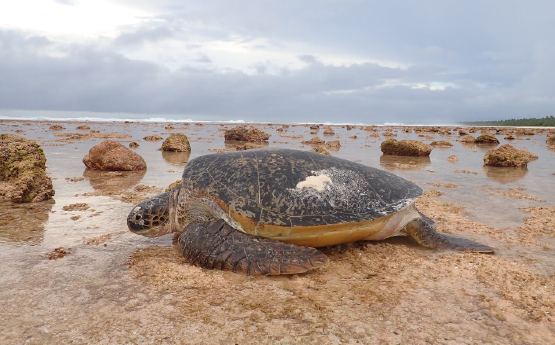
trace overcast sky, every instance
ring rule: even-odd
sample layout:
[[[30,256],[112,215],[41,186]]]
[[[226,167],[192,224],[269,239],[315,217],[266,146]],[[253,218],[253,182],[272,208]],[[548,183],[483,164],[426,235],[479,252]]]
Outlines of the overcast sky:
[[[233,120],[283,122],[321,122],[382,124],[386,122],[417,123],[555,116],[555,1],[517,0],[407,0],[403,1],[313,0],[248,1],[218,0],[189,1],[179,0],[15,0],[0,2],[0,109],[133,113],[145,117],[166,117],[202,120]]]

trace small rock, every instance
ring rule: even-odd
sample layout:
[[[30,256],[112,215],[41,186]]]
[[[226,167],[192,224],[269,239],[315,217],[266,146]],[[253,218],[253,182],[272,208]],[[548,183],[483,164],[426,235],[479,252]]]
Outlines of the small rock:
[[[325,135],[335,135],[335,131],[330,127],[329,127],[325,128],[325,129],[323,133]]]
[[[303,144],[314,145],[322,145],[326,142],[325,141],[318,137],[313,137],[312,139],[305,141],[300,142]]]
[[[63,130],[66,128],[61,125],[53,125],[48,128],[51,130]]]
[[[169,124],[165,126],[165,129],[168,130],[174,129],[174,128],[173,124]]]
[[[429,156],[432,150],[432,147],[421,142],[413,140],[404,140],[398,141],[395,139],[389,139],[383,142],[382,142],[380,147],[382,152],[386,155],[411,156]]]
[[[429,145],[436,147],[452,147],[453,145],[450,141],[446,140],[443,140],[439,141],[434,141]]]
[[[76,128],[76,129],[81,130],[90,130],[90,126],[86,125],[81,125],[77,127]]]
[[[186,135],[182,133],[171,133],[170,137],[166,138],[162,145],[161,150],[166,151],[186,152],[190,152],[191,150],[190,144]]]
[[[463,137],[460,141],[466,143],[473,143],[477,140],[471,135],[467,135]]]
[[[338,139],[334,141],[329,141],[325,143],[325,145],[327,148],[336,150],[340,148],[341,146],[341,145]]]
[[[148,135],[150,136],[145,136],[143,139],[143,140],[148,141],[158,141],[164,139],[158,135]]]
[[[310,150],[310,152],[314,152],[326,155],[332,155],[322,146],[317,146]]]
[[[139,146],[139,144],[137,142],[133,141],[134,142],[130,142],[129,145],[130,148],[138,148]]]
[[[499,144],[499,140],[492,134],[486,133],[477,137],[475,140],[476,143]]]
[[[257,128],[254,125],[248,128],[244,125],[240,125],[228,130],[226,130],[224,134],[225,140],[240,140],[254,142],[260,142],[265,141],[269,139],[270,135]]]
[[[120,143],[116,141],[107,140],[91,148],[88,155],[83,158],[83,162],[88,168],[98,170],[121,171],[131,171],[146,170],[146,163],[142,157]]]
[[[456,155],[452,155],[448,157],[447,160],[447,161],[452,162],[456,162],[458,161],[458,157]]]
[[[236,145],[235,149],[238,151],[253,149],[261,148],[264,146],[262,145],[250,142],[248,142],[242,145]]]
[[[534,154],[525,150],[520,150],[515,148],[509,144],[505,144],[496,149],[492,149],[487,152],[484,157],[484,165],[492,166],[505,167],[526,167],[529,162],[538,158],[535,154]]]

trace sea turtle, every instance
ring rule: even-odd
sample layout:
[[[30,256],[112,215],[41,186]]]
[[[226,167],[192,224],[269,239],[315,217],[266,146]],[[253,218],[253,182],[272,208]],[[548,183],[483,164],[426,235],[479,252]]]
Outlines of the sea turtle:
[[[328,258],[315,248],[363,240],[379,240],[398,235],[410,235],[421,245],[434,248],[491,253],[493,248],[467,240],[439,234],[433,228],[433,221],[418,211],[413,202],[423,193],[420,187],[391,173],[343,159],[311,152],[286,149],[256,149],[251,150],[201,156],[189,161],[183,173],[182,184],[167,192],[142,202],[133,208],[127,219],[129,229],[135,233],[151,237],[173,232],[180,233],[176,241],[178,248],[188,261],[206,268],[230,270],[251,275],[271,275],[300,273],[324,265]]]

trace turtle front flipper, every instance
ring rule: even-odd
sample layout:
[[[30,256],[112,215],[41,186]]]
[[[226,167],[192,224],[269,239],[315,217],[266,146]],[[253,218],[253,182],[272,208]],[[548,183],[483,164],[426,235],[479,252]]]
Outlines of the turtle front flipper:
[[[453,237],[438,233],[433,228],[425,219],[420,218],[412,221],[406,225],[405,230],[408,234],[416,240],[416,242],[425,247],[439,249],[447,249],[459,251],[465,251],[487,253],[493,253],[494,249],[486,245],[483,245],[467,239]]]
[[[189,224],[178,238],[178,247],[184,257],[192,263],[205,268],[227,270],[254,276],[289,274],[301,273],[324,265],[327,261],[325,254],[313,248],[297,246],[266,238],[249,235],[235,229],[221,220]]]

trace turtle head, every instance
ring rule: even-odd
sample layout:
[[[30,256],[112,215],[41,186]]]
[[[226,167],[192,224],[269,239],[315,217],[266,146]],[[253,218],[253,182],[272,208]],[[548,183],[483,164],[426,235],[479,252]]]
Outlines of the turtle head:
[[[172,222],[170,221],[171,217],[175,212],[172,212],[173,205],[172,201],[175,197],[174,194],[179,194],[179,188],[175,188],[170,191],[146,200],[136,205],[129,214],[127,218],[127,224],[129,229],[133,232],[137,234],[149,237],[156,237],[173,232]]]

